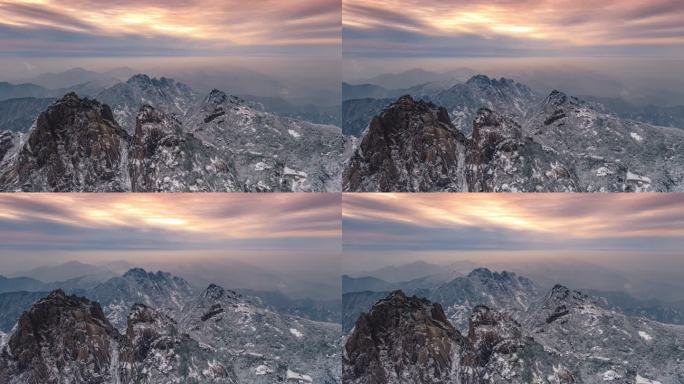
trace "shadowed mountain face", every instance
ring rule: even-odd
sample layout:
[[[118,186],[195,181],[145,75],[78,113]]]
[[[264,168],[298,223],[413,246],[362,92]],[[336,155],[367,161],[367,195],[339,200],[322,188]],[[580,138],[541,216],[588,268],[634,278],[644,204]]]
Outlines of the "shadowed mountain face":
[[[375,304],[369,313],[364,313],[358,318],[353,332],[347,340],[345,347],[343,381],[351,383],[366,383],[411,382],[416,383],[447,382],[452,374],[453,358],[459,354],[465,342],[463,338],[447,320],[440,306],[416,297],[406,297],[403,292],[397,291]]]
[[[0,379],[7,383],[35,382],[48,383],[59,383],[61,377],[69,377],[76,382],[106,383],[111,381],[111,371],[112,349],[116,347],[119,335],[115,328],[107,321],[99,305],[86,299],[67,295],[62,290],[57,290],[38,302],[28,311],[23,314],[0,354]]]
[[[684,145],[684,132],[679,129],[654,126],[644,123],[622,119],[598,106],[554,91],[542,100],[525,86],[506,79],[495,80],[480,75],[435,95],[420,97],[433,101],[435,105],[403,95],[372,118],[346,167],[343,177],[343,190],[348,191],[474,191],[676,191],[684,189],[683,158],[679,149]],[[379,100],[354,100],[354,110],[372,111]],[[439,120],[428,116],[443,116]],[[354,126],[364,126],[358,120]]]
[[[0,190],[46,191],[68,191],[72,190],[95,191],[123,191],[127,189],[126,181],[122,175],[125,164],[125,152],[131,138],[116,123],[109,107],[93,100],[81,99],[73,92],[59,100],[38,117],[34,128],[28,132],[25,142],[14,157],[6,160],[0,169]]]
[[[26,139],[14,133],[0,131],[0,190],[13,191],[340,191],[343,162],[351,152],[351,144],[336,126],[310,123],[265,112],[262,107],[216,90],[202,99],[186,85],[167,78],[151,78],[145,75],[136,75],[96,94],[92,100],[79,98],[75,93],[70,93],[55,102],[39,115],[31,129],[26,129]]]
[[[353,382],[403,383],[416,382],[465,383],[495,382],[500,383],[597,383],[606,381],[678,383],[684,375],[683,350],[678,347],[684,337],[684,327],[655,321],[625,314],[602,298],[594,298],[559,285],[542,292],[528,279],[506,272],[498,273],[479,268],[464,278],[458,278],[432,290],[418,291],[418,296],[433,296],[436,303],[416,297],[409,298],[403,293],[358,292],[344,294],[345,316],[348,310],[357,310],[361,296],[377,295],[381,297],[374,305],[361,311],[347,340],[344,361],[344,379]],[[416,363],[416,358],[429,355],[422,352],[424,346],[441,346],[442,341],[414,342],[411,338],[420,334],[426,323],[445,324],[451,335],[448,350],[453,352],[447,362],[435,357],[422,364]],[[426,333],[438,337],[441,333],[432,331]]]
[[[362,139],[348,164],[343,177],[343,187],[345,191],[451,191],[463,190],[465,182],[465,169],[453,165],[465,164],[465,155],[467,143],[465,136],[454,128],[445,109],[423,101],[416,101],[409,96],[403,96],[372,120],[366,134]]]

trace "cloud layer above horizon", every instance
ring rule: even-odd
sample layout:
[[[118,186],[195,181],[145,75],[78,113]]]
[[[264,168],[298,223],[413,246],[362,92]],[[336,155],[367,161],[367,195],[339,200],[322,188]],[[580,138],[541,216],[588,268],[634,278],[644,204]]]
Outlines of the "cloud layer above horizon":
[[[48,259],[54,255],[83,255],[94,260],[105,254],[114,259],[142,258],[147,253],[169,254],[178,252],[200,258],[204,255],[236,255],[254,253],[264,256],[275,255],[283,256],[308,254],[331,258],[339,251],[341,231],[340,196],[336,194],[255,195],[251,194],[48,194],[6,195],[0,196],[0,252],[4,255],[0,262],[20,264],[19,255],[42,255]]]
[[[614,250],[654,252],[684,250],[684,194],[645,194],[641,195],[599,194],[377,194],[352,195],[345,194],[343,198],[343,252],[366,253],[400,253],[407,251],[527,250]]]
[[[0,0],[0,55],[25,56],[160,56],[245,55],[280,54],[289,55],[314,54],[339,52],[341,11],[339,0],[262,0],[258,2],[199,0],[119,0],[111,1],[87,0],[58,1],[54,0]]]
[[[347,57],[469,57],[566,56],[652,56],[670,58],[681,58],[684,45],[684,2],[677,0],[611,0],[599,2],[586,0],[577,1],[549,0],[538,1],[526,0],[471,1],[403,0],[344,0],[343,5],[343,54]]]

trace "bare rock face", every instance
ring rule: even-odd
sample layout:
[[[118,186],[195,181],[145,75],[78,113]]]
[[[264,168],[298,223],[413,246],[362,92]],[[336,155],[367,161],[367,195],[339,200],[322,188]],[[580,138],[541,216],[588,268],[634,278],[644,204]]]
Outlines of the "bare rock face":
[[[229,157],[190,134],[183,131],[181,124],[177,119],[161,112],[148,105],[144,105],[137,114],[135,133],[128,155],[129,169],[132,192],[150,192],[173,191],[181,192],[194,191],[235,191],[242,190]]]
[[[464,135],[454,128],[445,109],[423,101],[415,101],[408,95],[400,98],[372,120],[367,131],[347,165],[343,177],[343,191],[408,191],[413,192],[424,191],[461,191],[465,189],[465,169],[457,165],[465,163],[465,152],[467,141]]]
[[[45,298],[39,301],[28,311],[22,315],[0,355],[0,383],[64,383],[63,378],[68,377],[73,383],[110,383],[112,378],[110,369],[118,335],[116,329],[107,321],[99,304],[74,296],[67,296],[62,290],[56,290]]]
[[[38,117],[34,127],[29,133],[25,143],[9,164],[5,164],[0,172],[0,189],[15,191],[123,191],[127,189],[126,181],[122,174],[125,167],[125,154],[131,137],[115,122],[109,107],[93,100],[81,99],[74,93],[69,93],[59,100]]]
[[[376,384],[385,383],[455,383],[457,378],[454,374],[454,367],[458,365],[459,356],[465,341],[456,329],[448,322],[440,305],[415,297],[406,297],[402,291],[396,291],[376,304],[369,313],[365,313],[360,316],[352,333],[346,342],[343,360],[343,382]]]

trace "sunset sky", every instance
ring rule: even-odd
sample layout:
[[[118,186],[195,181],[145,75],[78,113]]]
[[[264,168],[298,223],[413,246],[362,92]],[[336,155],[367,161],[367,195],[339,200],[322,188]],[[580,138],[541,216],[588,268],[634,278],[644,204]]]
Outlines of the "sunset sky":
[[[88,0],[59,1],[55,0],[0,0],[0,55],[39,56],[183,56],[235,54],[246,55],[273,54],[295,55],[336,51],[340,43],[340,2],[333,0],[263,0],[248,2],[232,0],[118,0],[110,1]]]
[[[376,57],[419,57],[594,56],[649,56],[682,58],[684,54],[684,2],[677,0],[615,0],[599,1],[583,0],[575,1],[553,0],[444,1],[432,0],[344,0],[343,5],[343,51],[345,56]]]
[[[272,195],[234,194],[48,194],[0,195],[0,274],[73,260],[94,264],[121,260],[134,264],[155,265],[201,262],[222,259],[235,260],[276,269],[327,269],[324,273],[337,274],[330,266],[338,262],[340,246],[340,196],[335,194],[276,194]]]
[[[623,262],[627,265],[637,259],[656,264],[656,256],[677,254],[678,266],[684,265],[681,252],[684,247],[684,194],[644,194],[640,195],[610,194],[369,194],[355,195],[345,194],[343,198],[343,242],[345,267],[355,271],[388,265],[397,265],[418,260],[445,263],[461,260],[525,263],[532,261],[569,261],[581,259],[601,264]]]

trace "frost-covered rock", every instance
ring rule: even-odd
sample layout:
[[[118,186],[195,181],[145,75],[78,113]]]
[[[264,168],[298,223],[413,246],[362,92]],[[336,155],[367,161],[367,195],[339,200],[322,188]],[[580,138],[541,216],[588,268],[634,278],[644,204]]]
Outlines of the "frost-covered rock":
[[[473,126],[473,122],[481,108],[497,111],[499,114],[515,120],[524,116],[529,108],[538,102],[538,96],[527,86],[505,78],[496,79],[483,75],[475,75],[465,83],[455,85],[448,89],[429,96],[428,99],[438,105],[445,107],[449,113],[450,118],[454,126],[465,134],[470,136]]]
[[[132,306],[137,303],[144,304],[157,310],[172,318],[179,319],[183,308],[195,295],[194,289],[188,282],[181,278],[162,271],[154,272],[149,272],[139,268],[133,268],[120,277],[115,277],[86,290],[78,290],[77,293],[101,304],[108,320],[121,331],[126,330],[127,317]]]
[[[462,383],[597,383],[608,382],[629,383],[642,382],[679,383],[684,374],[684,329],[681,325],[665,324],[641,317],[629,316],[610,308],[605,299],[591,296],[557,285],[545,292],[538,289],[529,280],[507,272],[497,273],[478,268],[468,276],[437,287],[433,290],[416,290],[421,295],[433,295],[436,302],[451,302],[452,316],[430,310],[433,302],[416,297],[409,298],[402,293],[391,293],[361,314],[347,340],[344,362],[344,376],[353,382],[406,383],[411,382]],[[427,365],[415,362],[427,354],[422,352],[425,347],[442,345],[438,342],[411,339],[424,334],[420,324],[443,318],[448,319],[448,326],[456,325],[462,335],[459,354],[438,369],[434,367],[439,358],[428,359]],[[445,376],[443,369],[450,365],[450,373]],[[437,331],[428,335],[440,335]]]
[[[373,118],[346,166],[343,181],[344,191],[516,191],[523,192],[588,191],[684,191],[684,132],[680,129],[652,126],[648,124],[619,118],[589,103],[553,90],[541,103],[525,87],[510,81],[476,77],[466,84],[455,87],[466,89],[474,88],[482,91],[482,99],[472,103],[470,97],[445,99],[444,103],[461,103],[468,110],[462,114],[473,129],[465,131],[463,122],[447,115],[446,109],[423,101],[415,101],[409,96],[403,96]],[[473,110],[472,105],[486,106]],[[430,99],[439,103],[440,98],[434,97]]]
[[[152,384],[181,383],[216,383],[235,384],[237,381],[230,365],[217,359],[212,350],[201,346],[198,342],[179,330],[175,321],[162,313],[141,304],[134,304],[128,316],[127,326],[118,357],[119,367],[119,379],[121,383],[147,383]]]
[[[180,324],[193,337],[212,350],[215,356],[234,362],[235,372],[240,382],[262,384],[284,381],[287,370],[301,373],[312,377],[315,383],[341,383],[340,348],[341,330],[339,325],[317,322],[273,311],[233,291],[226,290],[216,285],[211,285],[186,307]]]
[[[186,85],[167,78],[152,79],[145,75],[136,75],[124,83],[118,84],[96,95],[97,100],[81,99],[74,93],[68,94],[40,114],[24,138],[13,132],[0,132],[0,190],[53,191],[340,191],[343,162],[351,153],[352,143],[337,126],[321,125],[284,117],[255,108],[250,103],[216,90],[200,100]]]
[[[440,305],[415,296],[407,297],[402,291],[396,291],[377,303],[369,312],[361,315],[346,342],[343,373],[345,383],[438,383],[451,384],[551,382],[547,377],[553,377],[557,383],[573,383],[573,376],[562,364],[559,354],[545,352],[543,346],[526,336],[520,325],[508,316],[484,306],[475,306],[470,317],[467,336],[463,336],[449,322]]]
[[[522,124],[524,131],[536,141],[556,152],[563,163],[569,166],[579,183],[579,191],[678,191],[684,189],[684,155],[682,151],[684,144],[684,132],[680,129],[652,126],[648,124],[619,118],[614,115],[600,111],[591,104],[554,90],[541,104],[531,110]]]
[[[170,191],[174,192],[205,191],[221,191],[227,192],[243,190],[236,176],[230,156],[203,142],[189,133],[185,132],[178,120],[155,109],[148,105],[143,105],[137,115],[135,133],[128,154],[128,167],[132,192],[155,192]]]
[[[207,96],[188,112],[184,125],[188,132],[217,148],[219,152],[232,158],[240,182],[246,191],[341,191],[342,162],[349,156],[351,145],[338,127],[315,124],[278,116],[261,110],[255,109],[243,100],[234,96],[230,96],[219,90],[212,90]]]
[[[152,78],[144,74],[136,74],[123,83],[116,84],[96,94],[94,98],[108,105],[112,108],[115,119],[129,134],[133,135],[136,125],[136,118],[141,106],[148,105],[167,114],[180,118],[185,115],[198,98],[189,86],[166,77]]]

